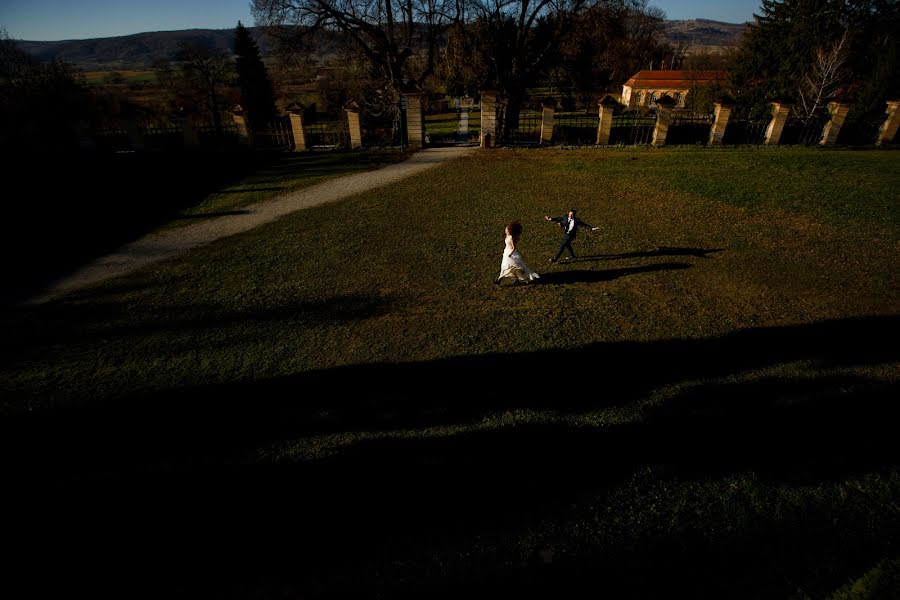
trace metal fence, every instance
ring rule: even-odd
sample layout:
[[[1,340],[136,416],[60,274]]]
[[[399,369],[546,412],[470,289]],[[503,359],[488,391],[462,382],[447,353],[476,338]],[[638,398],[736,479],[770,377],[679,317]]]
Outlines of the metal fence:
[[[214,124],[206,123],[195,125],[195,129],[198,141],[201,146],[233,147],[239,145],[239,135],[236,125],[232,123],[223,122],[218,132]]]
[[[304,124],[304,131],[307,147],[311,149],[329,149],[345,147],[349,146],[350,141],[347,121],[345,120],[314,122],[315,123]]]
[[[519,115],[517,127],[510,129],[509,138],[509,143],[523,145],[534,145],[540,143],[540,136],[542,120],[542,115],[539,113],[521,111]]]
[[[759,145],[764,144],[766,130],[771,120],[771,114],[767,111],[753,111],[749,108],[735,107],[731,112],[723,137],[722,143],[728,145],[748,144]]]
[[[281,117],[266,124],[267,126],[254,131],[253,138],[254,146],[266,149],[278,149],[289,150],[295,147],[295,143],[293,137],[293,132],[290,123],[289,117]]]
[[[116,127],[103,127],[95,131],[95,141],[98,149],[111,152],[132,150],[132,140],[127,129]]]
[[[883,114],[876,115],[865,115],[857,119],[845,121],[838,135],[837,144],[846,145],[875,145],[885,119]]]
[[[620,112],[617,110],[612,123],[609,142],[610,145],[630,145],[649,144],[653,138],[653,134],[656,123],[656,114],[652,112],[626,109]]]
[[[812,145],[817,144],[821,141],[824,128],[829,120],[829,116],[823,114],[804,119],[792,114],[787,120],[783,129],[779,144],[784,145]]]
[[[708,144],[711,128],[714,121],[714,114],[699,114],[681,111],[677,111],[672,114],[672,119],[667,132],[665,141],[667,145],[687,145]]]
[[[363,147],[397,147],[403,145],[403,131],[401,125],[401,120],[399,112],[386,112],[380,115],[361,114],[362,142]]]
[[[581,113],[557,113],[554,120],[553,142],[557,143],[575,145],[591,145],[596,143],[597,132],[599,121],[599,116],[595,114]]]
[[[141,130],[143,134],[143,144],[145,149],[152,150],[166,150],[182,148],[184,145],[184,134],[180,125],[176,123],[162,123],[148,122],[141,125]]]

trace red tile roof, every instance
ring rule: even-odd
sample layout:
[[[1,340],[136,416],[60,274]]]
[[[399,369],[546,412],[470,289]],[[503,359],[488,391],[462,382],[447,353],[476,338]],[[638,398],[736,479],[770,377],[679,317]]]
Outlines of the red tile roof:
[[[727,71],[698,71],[676,70],[641,70],[627,81],[624,85],[634,88],[654,88],[661,89],[686,88],[699,83],[706,83],[714,81],[724,81],[727,77]]]

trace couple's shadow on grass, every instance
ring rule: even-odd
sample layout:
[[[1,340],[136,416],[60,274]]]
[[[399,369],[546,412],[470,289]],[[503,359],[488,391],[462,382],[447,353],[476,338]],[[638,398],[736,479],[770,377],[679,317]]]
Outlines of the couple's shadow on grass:
[[[541,273],[541,278],[534,284],[549,285],[556,285],[576,283],[580,282],[587,283],[605,282],[631,275],[660,271],[672,271],[690,269],[692,265],[685,262],[668,262],[642,266],[602,270],[569,269],[562,271],[554,271]],[[578,257],[557,264],[565,265],[637,258],[654,258],[659,257],[682,256],[701,258],[709,258],[711,254],[721,252],[721,249],[687,248],[662,246],[652,250],[614,254],[602,254]]]
[[[584,262],[597,262],[607,260],[676,256],[686,256],[700,258],[710,258],[710,255],[724,251],[720,248],[712,249],[660,246],[653,250],[642,250],[625,253],[615,254],[602,254],[578,257],[570,261],[571,263]]]

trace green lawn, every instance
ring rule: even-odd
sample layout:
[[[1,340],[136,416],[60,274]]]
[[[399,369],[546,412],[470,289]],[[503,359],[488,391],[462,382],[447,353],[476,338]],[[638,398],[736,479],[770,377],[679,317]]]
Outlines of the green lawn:
[[[536,593],[569,598],[580,585],[611,597],[814,598],[896,578],[900,495],[897,443],[900,309],[900,152],[805,149],[492,149],[333,205],[312,209],[46,305],[6,313],[2,351],[3,435],[15,453],[11,479],[39,507],[63,497],[63,512],[41,512],[42,522],[70,540],[163,541],[171,564],[209,559],[212,571],[190,566],[188,591],[262,597],[353,594]],[[541,285],[496,286],[505,225],[514,218],[523,222],[522,255],[543,276]],[[580,234],[573,264],[547,265],[560,239],[558,227],[542,219],[573,207],[601,232]],[[166,577],[149,577],[146,565],[124,551],[109,564],[124,563],[123,586],[141,576],[166,590]],[[69,561],[77,546],[66,541],[50,553]]]
[[[157,77],[155,71],[149,70],[119,70],[117,71],[92,71],[84,72],[85,81],[90,85],[101,85],[109,83],[115,74],[121,75],[122,83],[157,83]]]

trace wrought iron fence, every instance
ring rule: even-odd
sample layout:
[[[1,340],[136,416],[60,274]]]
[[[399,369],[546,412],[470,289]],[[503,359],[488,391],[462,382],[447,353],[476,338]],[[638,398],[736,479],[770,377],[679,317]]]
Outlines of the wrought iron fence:
[[[239,136],[237,126],[233,123],[223,122],[218,132],[214,124],[208,123],[196,124],[195,131],[197,136],[198,142],[201,146],[211,146],[224,147],[237,146],[239,143]]]
[[[403,145],[401,122],[399,112],[386,112],[380,115],[363,114],[361,117],[362,143],[364,147],[397,147]]]
[[[295,145],[289,117],[280,117],[273,121],[268,123],[266,127],[254,131],[253,141],[255,146],[259,148],[291,150]]]
[[[511,144],[528,145],[540,144],[540,138],[542,118],[540,113],[527,112],[522,111],[519,115],[517,127],[510,129],[508,142]]]
[[[595,144],[596,140],[599,118],[597,114],[579,113],[557,113],[554,120],[554,130],[553,134],[554,142],[562,144],[581,145]]]
[[[648,144],[652,141],[653,133],[656,123],[656,113],[641,110],[618,109],[614,115],[610,133],[609,145],[631,145]]]
[[[304,131],[307,147],[311,149],[331,149],[349,146],[349,134],[347,121],[345,120],[315,122],[304,125]]]
[[[859,118],[845,121],[838,135],[837,144],[848,145],[871,145],[875,144],[885,119],[884,114],[877,114],[875,115],[864,115]]]
[[[760,145],[764,143],[766,131],[771,120],[771,114],[767,111],[754,111],[749,108],[741,107],[735,107],[730,114],[729,119],[723,137],[722,143],[729,145],[747,144]]]
[[[787,145],[812,145],[817,144],[821,141],[824,128],[830,117],[827,115],[816,115],[807,119],[803,119],[793,114],[787,119],[778,144]]]
[[[709,140],[710,132],[715,116],[711,114],[699,114],[682,111],[674,111],[665,139],[666,145],[707,144]]]
[[[95,140],[98,149],[108,151],[125,151],[132,150],[132,141],[130,136],[128,130],[120,127],[108,126],[96,130],[95,135]]]
[[[141,125],[144,147],[149,150],[167,150],[184,147],[184,134],[180,125],[171,123],[146,122]]]

